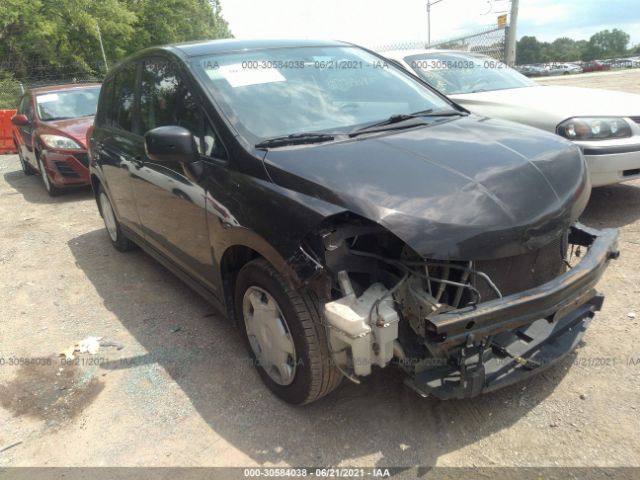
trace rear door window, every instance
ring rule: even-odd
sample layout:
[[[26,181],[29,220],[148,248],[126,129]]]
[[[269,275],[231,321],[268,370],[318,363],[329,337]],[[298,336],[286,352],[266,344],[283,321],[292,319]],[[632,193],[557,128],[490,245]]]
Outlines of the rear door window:
[[[110,122],[109,111],[113,103],[113,87],[114,83],[113,78],[103,84],[101,91],[98,108],[96,113],[95,122],[96,125],[102,125],[106,123],[109,118]]]
[[[114,81],[113,91],[113,100],[111,103],[111,108],[108,115],[108,125],[130,132],[134,131],[133,126],[133,115],[135,103],[136,64],[128,64],[116,74]]]

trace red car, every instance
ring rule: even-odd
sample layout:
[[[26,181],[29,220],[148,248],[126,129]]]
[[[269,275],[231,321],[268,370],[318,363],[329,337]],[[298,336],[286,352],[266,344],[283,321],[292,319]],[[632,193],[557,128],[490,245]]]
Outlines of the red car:
[[[594,61],[583,64],[583,72],[588,73],[586,72],[606,71],[611,69],[611,66],[607,64],[597,61]]]
[[[23,171],[28,176],[39,172],[48,193],[52,196],[59,194],[63,188],[90,185],[86,144],[86,132],[92,126],[100,90],[100,84],[71,84],[29,89],[21,98],[17,112],[12,119],[14,140]]]

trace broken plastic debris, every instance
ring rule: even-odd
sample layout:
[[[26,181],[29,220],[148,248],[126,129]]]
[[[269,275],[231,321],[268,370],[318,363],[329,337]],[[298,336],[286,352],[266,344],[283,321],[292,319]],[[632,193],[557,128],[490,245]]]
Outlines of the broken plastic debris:
[[[100,345],[100,341],[102,337],[95,337],[89,336],[77,343],[69,347],[61,352],[60,355],[65,357],[67,359],[71,360],[75,358],[75,352],[78,351],[81,353],[85,353],[96,354],[99,349]]]
[[[634,312],[629,312],[627,315],[629,318],[634,319],[636,318],[636,313]]]
[[[97,337],[89,336],[79,342],[78,347],[80,353],[88,353],[92,355],[96,354],[100,347],[100,341],[103,337]]]
[[[102,340],[103,337],[88,336],[88,337],[62,351],[60,355],[72,361],[75,357],[75,352],[83,353],[87,353],[94,355],[97,353],[100,347],[114,347],[118,350],[124,349],[124,344],[115,341],[107,340]]]

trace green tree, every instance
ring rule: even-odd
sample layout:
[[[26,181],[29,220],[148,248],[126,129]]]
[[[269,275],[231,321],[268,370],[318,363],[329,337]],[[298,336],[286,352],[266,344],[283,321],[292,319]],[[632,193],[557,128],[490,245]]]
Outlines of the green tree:
[[[0,62],[19,79],[35,74],[34,68],[72,65],[82,71],[93,72],[102,68],[102,56],[98,39],[97,25],[99,25],[107,59],[112,64],[127,55],[147,46],[194,40],[223,38],[232,36],[227,23],[222,16],[218,0],[0,0]]]
[[[616,29],[610,30],[604,30],[592,35],[584,52],[582,58],[584,60],[590,60],[607,58],[621,56],[627,53],[627,46],[630,40],[630,36],[622,30]]]
[[[156,0],[129,0],[129,6],[136,15],[138,20],[135,25],[135,33],[132,38],[130,50],[134,51],[138,49],[150,46],[194,40],[204,40],[220,38],[228,38],[232,36],[227,23],[222,16],[218,0],[164,0],[160,3]]]
[[[108,63],[113,64],[130,54],[144,47],[169,43],[230,37],[231,33],[227,23],[222,16],[219,0],[0,0],[0,72],[3,85],[19,86],[17,79],[28,85],[58,81],[83,81],[101,78],[105,70],[98,35],[99,26]],[[14,104],[12,98],[3,98],[2,103]],[[5,91],[14,92],[15,88],[5,87]]]
[[[31,0],[27,2],[20,0],[4,0],[0,5],[0,18],[4,19],[0,27],[0,54],[6,63],[18,77],[36,76],[43,67],[71,66],[79,72],[92,72],[101,61],[101,56],[96,25],[100,25],[106,52],[110,59],[120,59],[126,52],[127,43],[121,44],[122,39],[129,39],[134,32],[133,24],[137,17],[119,0]]]
[[[550,45],[550,51],[554,61],[558,61],[563,62],[580,60],[583,52],[581,50],[577,42],[570,38],[566,37],[562,37],[553,41]]]
[[[542,46],[535,36],[524,36],[517,42],[516,51],[516,64],[521,65],[541,62],[541,52]]]

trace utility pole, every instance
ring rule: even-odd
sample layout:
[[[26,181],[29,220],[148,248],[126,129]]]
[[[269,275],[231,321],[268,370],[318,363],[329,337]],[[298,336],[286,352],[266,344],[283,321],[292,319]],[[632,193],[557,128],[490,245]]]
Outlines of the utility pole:
[[[519,0],[511,0],[511,8],[509,26],[508,24],[506,35],[505,63],[510,66],[514,67],[516,59],[516,44],[517,26],[518,6]]]
[[[102,39],[100,30],[99,25],[97,22],[96,25],[98,36],[99,41],[102,55],[105,67],[105,71],[108,72],[108,65],[106,57]]]
[[[430,47],[431,43],[431,6],[432,6],[444,0],[437,0],[433,1],[431,0],[427,0],[427,5],[426,3],[427,11],[427,47]]]

